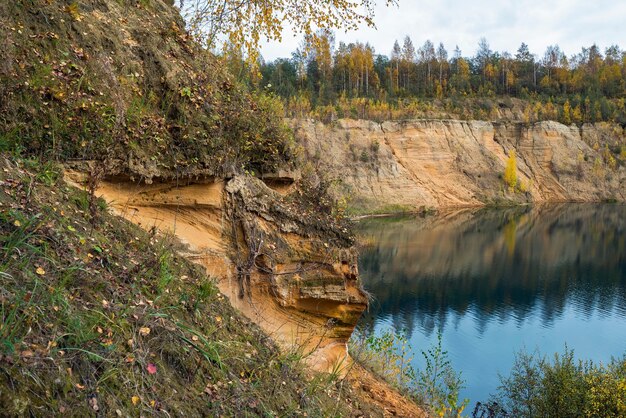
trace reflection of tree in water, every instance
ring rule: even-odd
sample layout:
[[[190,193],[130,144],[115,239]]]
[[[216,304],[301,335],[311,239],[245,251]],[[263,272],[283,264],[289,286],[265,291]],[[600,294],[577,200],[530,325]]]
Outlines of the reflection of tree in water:
[[[618,309],[626,313],[626,205],[598,205],[570,204],[502,210],[472,210],[421,218],[370,220],[361,224],[360,235],[375,245],[363,250],[360,259],[360,270],[365,286],[377,298],[362,320],[361,327],[372,328],[378,318],[390,318],[395,326],[410,331],[417,325],[428,334],[444,325],[448,316],[459,317],[469,314],[473,315],[480,332],[491,322],[513,319],[520,325],[531,313],[540,312],[542,321],[548,325],[563,314],[566,305],[572,304],[577,311],[589,316],[596,312],[603,314]]]

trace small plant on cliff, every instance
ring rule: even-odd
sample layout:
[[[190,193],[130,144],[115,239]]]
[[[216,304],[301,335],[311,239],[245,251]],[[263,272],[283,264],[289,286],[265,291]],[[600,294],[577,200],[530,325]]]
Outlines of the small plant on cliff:
[[[510,150],[506,165],[503,178],[505,182],[509,187],[509,191],[513,191],[516,185],[518,180],[517,176],[516,159],[516,155],[514,150]]]
[[[372,334],[368,336],[360,335],[360,340],[355,346],[356,357],[360,359],[374,370],[378,374],[386,380],[396,386],[402,389],[410,388],[415,380],[417,373],[411,365],[413,358],[406,334],[402,332],[395,332],[390,329],[379,335]]]
[[[357,332],[351,341],[350,350],[352,356],[360,363],[417,400],[428,409],[431,414],[442,417],[460,417],[469,400],[459,401],[459,392],[465,386],[460,373],[454,370],[449,360],[447,351],[443,350],[441,333],[439,333],[437,343],[421,353],[425,361],[425,366],[423,370],[416,370],[412,365],[413,359],[411,346],[405,333],[388,330],[380,335],[373,335],[367,336]]]

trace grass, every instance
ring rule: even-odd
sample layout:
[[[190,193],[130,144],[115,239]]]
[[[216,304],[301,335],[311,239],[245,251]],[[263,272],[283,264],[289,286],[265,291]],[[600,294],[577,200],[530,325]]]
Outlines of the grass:
[[[98,217],[91,219],[85,193],[63,183],[58,167],[35,161],[25,161],[4,154],[0,159],[0,364],[0,410],[9,415],[57,416],[70,412],[78,416],[102,415],[214,416],[349,416],[354,401],[345,401],[348,394],[335,375],[312,375],[305,371],[301,356],[281,352],[269,338],[235,311],[200,267],[190,263],[177,255],[180,244],[170,236],[151,234],[107,213],[104,205],[98,206]],[[379,415],[380,410],[370,409],[369,415]]]

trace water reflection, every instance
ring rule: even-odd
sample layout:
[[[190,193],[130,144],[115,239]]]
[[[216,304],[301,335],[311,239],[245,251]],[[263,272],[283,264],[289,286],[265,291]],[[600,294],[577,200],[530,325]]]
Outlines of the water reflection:
[[[542,327],[550,327],[556,319],[562,317],[568,304],[572,304],[577,313],[590,317],[594,312],[609,316],[617,310],[626,315],[626,205],[600,205],[569,204],[526,208],[466,210],[425,217],[370,219],[359,224],[359,234],[366,245],[360,256],[360,270],[366,287],[376,298],[369,312],[365,314],[360,326],[373,329],[377,321],[387,317],[395,327],[411,332],[418,327],[428,335],[437,329],[445,327],[449,316],[459,318],[470,313],[478,333],[483,334],[490,323],[513,320],[520,328],[529,316],[540,314]]]
[[[360,270],[366,289],[376,297],[370,309],[361,320],[359,327],[374,333],[389,327],[406,331],[415,350],[413,363],[416,368],[424,367],[419,351],[434,345],[436,330],[442,330],[444,349],[448,351],[454,367],[462,371],[468,387],[460,394],[473,402],[487,399],[498,387],[498,373],[508,374],[516,351],[538,349],[545,353],[562,352],[565,343],[581,358],[605,362],[624,353],[626,336],[626,205],[575,205],[569,204],[529,208],[468,210],[423,217],[370,219],[359,224],[359,234],[366,245],[360,257]]]

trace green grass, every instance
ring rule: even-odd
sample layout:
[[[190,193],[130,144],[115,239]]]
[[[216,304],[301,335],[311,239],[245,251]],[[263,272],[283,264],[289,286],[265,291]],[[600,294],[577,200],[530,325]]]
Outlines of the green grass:
[[[78,416],[89,416],[98,413],[116,416],[118,409],[123,415],[196,416],[200,414],[234,416],[344,416],[350,415],[346,394],[333,375],[310,375],[303,367],[302,356],[281,352],[268,337],[234,310],[202,269],[177,255],[180,244],[170,236],[151,234],[109,214],[100,206],[95,220],[91,219],[85,193],[64,184],[57,166],[21,160],[5,154],[0,159],[0,366],[0,410],[9,415],[57,416],[69,412]]]

